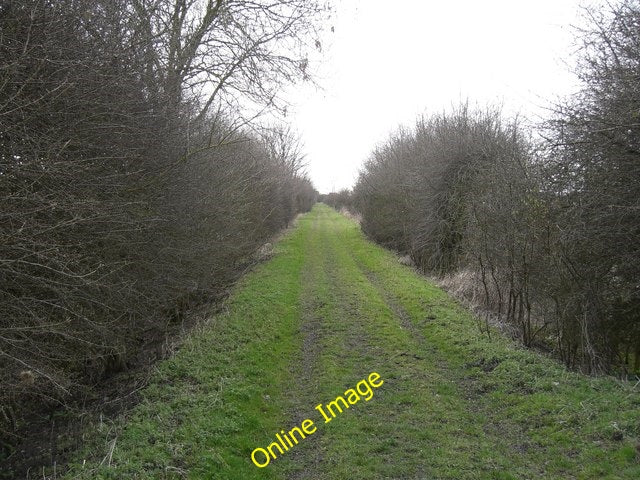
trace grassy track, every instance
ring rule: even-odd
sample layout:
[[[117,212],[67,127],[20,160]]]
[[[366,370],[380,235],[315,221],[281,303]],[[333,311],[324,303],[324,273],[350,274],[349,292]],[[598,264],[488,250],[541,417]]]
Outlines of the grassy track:
[[[188,340],[176,356],[161,364],[141,403],[129,417],[108,430],[98,431],[88,441],[86,458],[100,457],[75,467],[69,477],[116,479],[423,479],[640,478],[640,462],[636,447],[640,433],[640,393],[611,379],[593,379],[570,373],[548,359],[520,348],[498,336],[491,341],[479,335],[473,318],[435,286],[398,262],[395,256],[365,240],[356,225],[323,205],[317,205],[276,247],[276,256],[243,279],[228,302],[226,312],[215,317]],[[254,447],[266,447],[282,429],[286,431],[310,418],[318,429],[285,453],[263,468],[256,467],[249,458]],[[368,401],[361,399],[326,424],[314,406],[330,402],[373,372],[378,372],[384,382]],[[113,454],[99,465],[114,444]]]

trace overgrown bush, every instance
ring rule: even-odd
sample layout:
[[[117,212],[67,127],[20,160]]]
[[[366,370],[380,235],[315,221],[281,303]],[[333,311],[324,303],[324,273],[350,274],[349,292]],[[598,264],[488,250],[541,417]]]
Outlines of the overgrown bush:
[[[344,189],[338,192],[332,192],[327,194],[323,194],[319,196],[318,200],[330,206],[339,211],[343,209],[349,209],[353,207],[352,202],[351,191],[347,189]]]
[[[547,146],[545,186],[555,195],[555,228],[558,239],[559,260],[565,272],[554,287],[554,291],[563,293],[557,301],[562,349],[566,357],[592,371],[606,368],[612,363],[625,365],[638,371],[640,367],[640,126],[638,119],[640,112],[640,3],[636,0],[623,0],[607,4],[603,9],[586,9],[587,26],[582,29],[578,38],[582,46],[578,74],[583,86],[579,92],[557,108],[555,118],[546,125]]]
[[[125,368],[146,340],[163,335],[191,304],[211,297],[229,283],[251,254],[300,212],[310,209],[317,194],[301,169],[301,159],[292,135],[251,133],[237,108],[242,97],[269,107],[282,83],[307,76],[303,49],[320,9],[313,1],[245,2],[149,0],[55,1],[24,0],[0,5],[0,342],[0,432],[11,439],[30,400],[51,405],[63,403],[81,392],[87,392],[107,375]]]
[[[464,104],[449,113],[420,118],[413,129],[401,129],[371,154],[354,189],[353,202],[362,216],[362,229],[377,242],[410,254],[420,269],[440,275],[472,270],[468,278],[479,278],[484,292],[484,306],[517,327],[525,346],[552,341],[565,364],[594,373],[620,368],[638,370],[640,359],[640,286],[638,282],[640,210],[639,125],[637,119],[640,100],[636,86],[640,75],[640,3],[630,0],[614,5],[609,13],[589,11],[593,29],[584,31],[583,91],[559,107],[556,116],[540,130],[547,138],[543,143],[530,141],[530,134],[514,120],[505,122],[498,110],[471,110]]]

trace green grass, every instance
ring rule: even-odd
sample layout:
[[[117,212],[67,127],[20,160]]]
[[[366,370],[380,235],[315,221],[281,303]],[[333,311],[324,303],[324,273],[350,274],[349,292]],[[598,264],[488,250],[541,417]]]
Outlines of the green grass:
[[[427,279],[399,263],[395,255],[365,240],[356,224],[323,205],[319,205],[276,245],[276,256],[242,279],[227,303],[226,308],[190,337],[174,357],[160,364],[140,404],[129,416],[91,435],[67,478],[108,479],[134,478],[145,479],[409,479],[640,478],[640,463],[636,449],[640,432],[640,393],[610,378],[591,378],[568,372],[551,360],[521,348],[496,333],[491,340],[479,334],[473,317]],[[264,468],[257,468],[250,459],[252,449],[267,446],[281,429],[288,431],[308,417],[314,421],[318,430]],[[361,400],[325,425],[315,406],[335,399],[372,372],[378,372],[384,382],[368,401]],[[116,439],[110,463],[104,460],[111,440]]]

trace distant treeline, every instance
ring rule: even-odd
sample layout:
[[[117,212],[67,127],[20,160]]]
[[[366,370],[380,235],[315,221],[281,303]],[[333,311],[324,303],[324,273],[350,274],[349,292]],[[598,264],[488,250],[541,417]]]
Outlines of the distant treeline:
[[[335,209],[339,211],[344,208],[348,209],[353,207],[352,202],[352,195],[351,191],[347,189],[342,190],[337,192],[332,192],[325,194],[320,194],[317,200],[331,206]]]
[[[556,107],[552,119],[534,130],[523,127],[517,120],[505,120],[498,109],[471,109],[465,103],[451,112],[419,118],[413,128],[399,130],[373,152],[364,167],[351,197],[344,192],[326,198],[336,206],[349,205],[362,215],[362,229],[376,241],[410,255],[419,268],[445,277],[468,271],[480,293],[483,306],[516,327],[525,345],[550,341],[566,364],[592,373],[621,369],[638,371],[640,364],[640,88],[640,2],[627,0],[601,10],[588,11],[591,24],[578,37],[583,46],[578,74],[584,85],[580,92]]]
[[[241,101],[270,109],[282,83],[306,77],[307,60],[293,52],[301,52],[321,9],[307,0],[264,2],[96,0],[92,2],[72,0],[20,0],[0,4],[0,433],[10,444],[28,400],[56,405],[80,393],[90,396],[92,386],[138,359],[146,343],[164,340],[165,332],[176,328],[189,306],[218,296],[264,242],[315,203],[316,191],[303,173],[295,137],[285,128],[249,129],[239,113]]]

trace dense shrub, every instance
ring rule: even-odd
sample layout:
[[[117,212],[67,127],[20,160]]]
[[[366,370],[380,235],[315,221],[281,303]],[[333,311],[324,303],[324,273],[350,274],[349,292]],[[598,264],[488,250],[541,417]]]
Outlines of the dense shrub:
[[[351,191],[347,189],[344,189],[338,192],[332,192],[327,194],[323,194],[319,196],[318,200],[330,206],[339,211],[343,209],[348,209],[352,208],[352,204]]]
[[[565,355],[593,370],[603,369],[612,362],[626,364],[635,363],[635,370],[640,369],[640,195],[640,125],[638,121],[640,102],[640,1],[624,0],[609,4],[601,10],[586,10],[588,24],[579,37],[582,46],[578,74],[583,86],[577,94],[558,107],[554,119],[547,124],[546,186],[555,196],[555,224],[565,273],[553,288],[564,295],[558,300],[562,346]]]
[[[236,107],[241,94],[269,106],[281,83],[306,76],[304,59],[293,54],[313,28],[314,16],[321,10],[312,2],[187,2],[117,0],[93,1],[62,0],[54,1],[3,2],[0,13],[0,432],[11,436],[21,420],[14,405],[28,399],[51,404],[63,402],[126,366],[147,339],[161,337],[192,303],[206,299],[228,284],[257,248],[315,202],[316,192],[301,170],[301,155],[292,147],[292,136],[250,133]]]
[[[557,108],[554,117],[539,129],[545,141],[534,143],[516,121],[505,122],[497,110],[470,111],[466,104],[449,113],[419,119],[413,130],[402,129],[372,153],[354,190],[354,202],[362,217],[362,228],[375,240],[409,254],[421,269],[441,275],[470,269],[482,284],[484,306],[516,326],[526,346],[542,340],[553,341],[557,352],[567,365],[595,373],[618,368],[638,371],[640,364],[640,241],[640,129],[637,121],[640,98],[637,86],[640,75],[640,1],[628,0],[607,6],[610,10],[587,10],[590,26],[580,33],[583,44],[581,70],[582,90]]]

